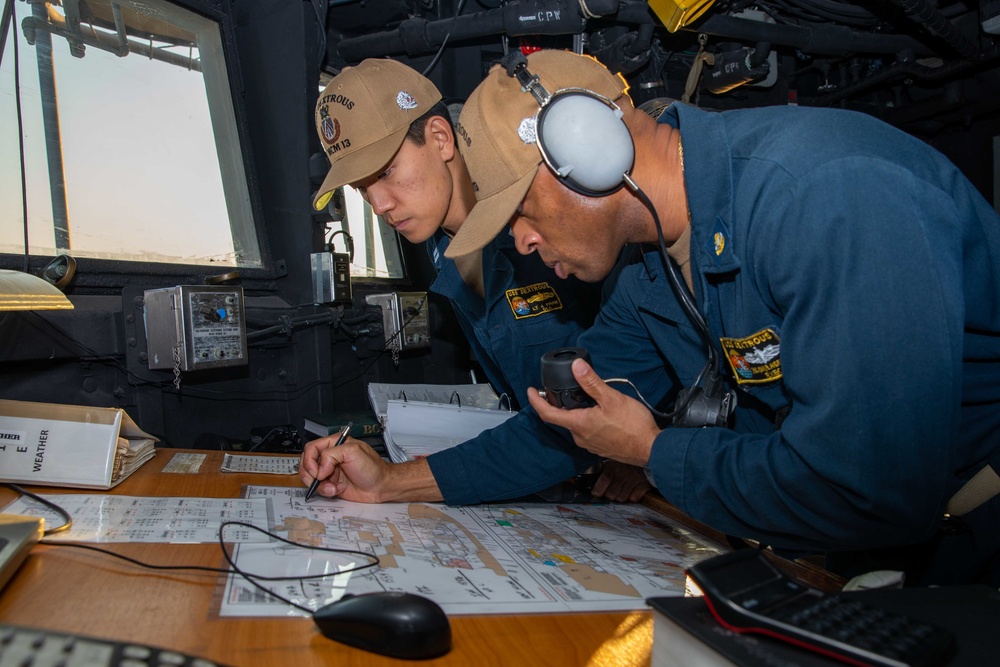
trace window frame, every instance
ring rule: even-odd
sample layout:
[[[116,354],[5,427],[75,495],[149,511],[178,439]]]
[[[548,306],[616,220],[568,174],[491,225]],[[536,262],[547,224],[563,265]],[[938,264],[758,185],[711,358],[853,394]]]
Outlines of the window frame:
[[[218,25],[224,75],[229,88],[229,100],[217,98],[209,101],[212,132],[218,138],[230,122],[238,142],[239,154],[245,176],[245,186],[228,182],[226,178],[238,170],[233,162],[237,153],[233,150],[226,156],[219,154],[225,197],[228,206],[233,200],[241,199],[243,193],[231,198],[232,190],[246,188],[246,196],[252,220],[241,226],[233,226],[232,219],[247,211],[232,213],[229,223],[235,246],[252,236],[256,240],[259,256],[259,266],[243,266],[150,262],[82,257],[76,258],[77,277],[74,283],[74,292],[105,292],[109,289],[136,285],[165,286],[186,282],[202,282],[204,277],[237,271],[244,283],[262,281],[262,286],[288,273],[286,263],[273,257],[269,240],[269,225],[265,217],[249,128],[248,111],[241,94],[243,83],[233,18],[228,13],[192,0],[164,0],[185,10],[214,22]],[[39,273],[55,259],[55,255],[0,253],[0,268],[22,270]],[[232,115],[215,113],[221,103],[231,105]],[[12,18],[10,37],[20,28]],[[4,60],[12,56],[13,48],[5,49]],[[208,85],[206,90],[218,90]]]

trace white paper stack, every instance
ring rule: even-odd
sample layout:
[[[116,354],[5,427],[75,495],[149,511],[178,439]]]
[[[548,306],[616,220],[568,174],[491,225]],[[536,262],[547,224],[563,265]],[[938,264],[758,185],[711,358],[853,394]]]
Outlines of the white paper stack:
[[[383,423],[383,437],[390,460],[397,463],[424,457],[474,438],[484,431],[498,426],[516,413],[501,405],[501,400],[489,384],[450,385],[370,383],[368,389],[369,396],[373,409]]]

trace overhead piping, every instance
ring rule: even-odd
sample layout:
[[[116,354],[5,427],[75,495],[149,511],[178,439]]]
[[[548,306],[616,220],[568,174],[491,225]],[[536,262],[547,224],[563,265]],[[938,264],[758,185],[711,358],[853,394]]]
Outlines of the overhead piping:
[[[986,63],[1000,58],[1000,43],[980,53],[975,62],[967,60],[956,61],[939,67],[932,67],[918,64],[908,55],[899,61],[879,72],[851,86],[815,99],[813,105],[824,106],[861,93],[876,86],[894,81],[904,76],[909,76],[926,81],[939,81],[953,78]]]
[[[963,35],[949,19],[938,11],[934,5],[926,0],[892,0],[894,4],[898,6],[930,32],[938,36],[965,58],[971,60],[977,59],[980,54],[980,49]]]
[[[753,42],[765,42],[798,48],[805,53],[817,55],[840,56],[857,53],[894,54],[907,50],[919,55],[932,55],[934,51],[909,36],[866,33],[858,32],[846,27],[829,25],[805,26],[781,25],[717,14],[681,30]]]

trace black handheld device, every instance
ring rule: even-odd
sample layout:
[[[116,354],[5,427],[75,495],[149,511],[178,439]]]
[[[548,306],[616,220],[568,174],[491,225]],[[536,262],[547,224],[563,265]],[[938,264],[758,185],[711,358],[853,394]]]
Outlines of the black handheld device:
[[[579,385],[572,373],[571,366],[573,361],[579,357],[590,364],[590,355],[586,349],[577,347],[562,347],[546,352],[541,359],[541,379],[544,390],[544,397],[548,403],[556,407],[567,409],[572,409],[595,406],[595,402]]]
[[[854,665],[872,665],[880,667],[929,667],[942,664],[950,654],[954,644],[954,636],[945,629],[853,599],[848,595],[828,593],[802,585],[785,575],[760,552],[753,549],[742,549],[704,560],[689,568],[687,572],[704,594],[706,603],[714,617],[729,630],[767,635]]]

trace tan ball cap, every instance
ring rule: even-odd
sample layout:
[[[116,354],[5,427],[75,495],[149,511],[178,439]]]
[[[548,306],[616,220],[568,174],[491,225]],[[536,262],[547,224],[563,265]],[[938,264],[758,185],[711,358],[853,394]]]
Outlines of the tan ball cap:
[[[534,140],[533,120],[540,106],[531,94],[523,91],[517,79],[509,76],[501,65],[492,68],[483,82],[473,91],[463,108],[457,129],[458,142],[476,191],[477,203],[444,253],[451,258],[478,251],[492,240],[511,219],[530,186],[543,158]],[[592,91],[610,100],[619,100],[629,87],[620,76],[613,74],[594,58],[558,50],[544,50],[527,55],[528,69],[551,95],[563,88],[581,88]]]
[[[402,144],[411,123],[429,111],[441,98],[441,94],[430,80],[408,66],[390,59],[368,59],[353,67],[349,67],[333,78],[320,95],[315,108],[315,122],[320,141],[332,166],[312,203],[317,211],[325,208],[336,188],[368,177],[389,163]]]

